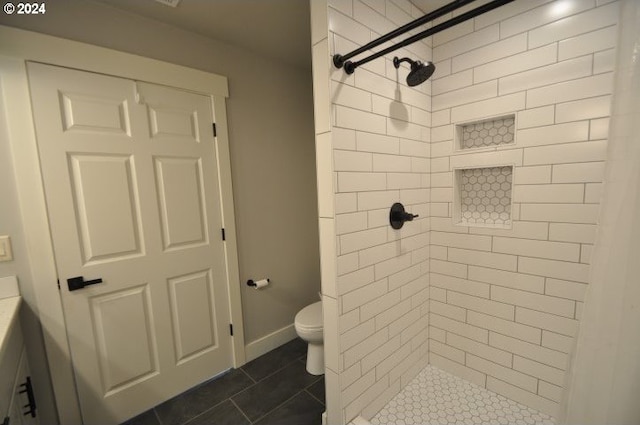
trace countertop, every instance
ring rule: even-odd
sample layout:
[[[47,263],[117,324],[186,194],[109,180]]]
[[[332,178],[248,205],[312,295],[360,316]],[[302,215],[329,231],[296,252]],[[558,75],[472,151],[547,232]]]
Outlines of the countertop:
[[[19,295],[18,296],[0,299],[0,358],[3,357],[6,340],[12,326],[17,319],[21,298]]]
[[[21,300],[19,294],[17,280],[15,276],[0,277],[0,360],[3,357],[7,338],[13,324],[17,321],[19,308]]]

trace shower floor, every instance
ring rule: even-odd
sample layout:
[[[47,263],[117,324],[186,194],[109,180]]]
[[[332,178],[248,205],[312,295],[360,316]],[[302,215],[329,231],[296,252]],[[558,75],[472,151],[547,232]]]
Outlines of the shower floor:
[[[456,424],[465,425],[469,424],[524,425],[554,425],[553,418],[488,390],[429,365],[378,413],[371,421],[372,425],[451,425]]]

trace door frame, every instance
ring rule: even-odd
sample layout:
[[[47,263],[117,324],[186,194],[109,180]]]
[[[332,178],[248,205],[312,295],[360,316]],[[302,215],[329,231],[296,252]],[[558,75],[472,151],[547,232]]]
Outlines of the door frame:
[[[40,320],[59,420],[65,424],[81,424],[82,420],[64,318],[60,293],[57,287],[57,274],[44,190],[31,107],[26,62],[32,61],[174,87],[206,95],[211,98],[216,121],[216,144],[220,186],[222,222],[226,232],[225,257],[231,323],[235,326],[231,342],[234,368],[246,363],[236,232],[231,175],[228,131],[225,101],[229,96],[227,78],[211,73],[101,47],[0,25],[0,76],[3,101],[12,108],[6,108],[7,130],[13,160],[16,183],[37,307],[37,314]]]

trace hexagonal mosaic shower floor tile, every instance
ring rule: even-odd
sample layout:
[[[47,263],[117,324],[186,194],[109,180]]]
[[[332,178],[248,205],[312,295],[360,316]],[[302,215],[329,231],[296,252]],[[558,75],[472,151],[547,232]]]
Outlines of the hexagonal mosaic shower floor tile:
[[[381,410],[371,421],[371,425],[466,425],[470,424],[513,425],[554,425],[553,418],[441,370],[432,366],[428,366]]]

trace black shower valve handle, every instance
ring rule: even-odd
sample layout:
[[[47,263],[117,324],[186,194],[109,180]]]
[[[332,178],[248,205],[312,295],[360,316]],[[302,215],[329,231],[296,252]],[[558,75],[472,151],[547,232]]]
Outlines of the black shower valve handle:
[[[418,214],[414,214],[406,212],[404,213],[403,214],[403,218],[401,218],[405,221],[413,221],[413,219],[419,217],[419,215]]]
[[[403,227],[405,221],[413,221],[413,219],[419,217],[419,215],[406,212],[404,206],[400,203],[394,203],[391,208],[389,218],[391,227],[395,229],[399,229]]]

